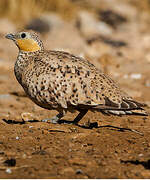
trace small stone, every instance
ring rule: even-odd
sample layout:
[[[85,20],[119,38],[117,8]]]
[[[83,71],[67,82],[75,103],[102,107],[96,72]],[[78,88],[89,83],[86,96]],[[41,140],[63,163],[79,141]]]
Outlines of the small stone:
[[[143,156],[142,152],[140,155],[139,153],[139,157],[142,157]]]
[[[131,78],[132,79],[141,79],[142,77],[142,75],[138,73],[134,73],[129,75],[127,74],[126,74],[122,77],[125,79]]]
[[[77,169],[76,172],[76,174],[83,174],[83,171],[81,169]]]
[[[133,79],[141,79],[142,75],[138,73],[134,73],[130,75],[130,78]]]
[[[11,172],[13,171],[9,168],[7,168],[5,172],[9,174],[13,173]]]
[[[26,159],[27,157],[26,153],[25,155],[24,153],[22,156],[23,159]]]
[[[60,174],[68,174],[66,175],[70,174],[74,173],[74,172],[73,168],[69,167],[68,167],[64,169],[61,169],[59,173]]]
[[[34,120],[33,114],[26,112],[22,113],[21,116],[22,120],[27,122],[33,120]]]

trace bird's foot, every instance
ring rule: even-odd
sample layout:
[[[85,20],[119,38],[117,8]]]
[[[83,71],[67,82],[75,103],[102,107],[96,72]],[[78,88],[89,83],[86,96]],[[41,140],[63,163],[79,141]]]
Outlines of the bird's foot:
[[[44,119],[41,121],[44,122],[56,124],[75,124],[74,121],[61,120],[57,118],[59,117],[53,116],[55,117]]]
[[[57,124],[59,120],[55,115],[55,117],[44,119],[41,121],[44,122],[50,123]]]
[[[51,118],[43,119],[42,122],[52,123],[55,124],[59,123],[60,119],[64,116],[65,112],[61,112],[55,116]]]
[[[48,119],[43,119],[42,122],[50,123],[57,124],[58,122],[58,120],[54,118],[46,118]]]

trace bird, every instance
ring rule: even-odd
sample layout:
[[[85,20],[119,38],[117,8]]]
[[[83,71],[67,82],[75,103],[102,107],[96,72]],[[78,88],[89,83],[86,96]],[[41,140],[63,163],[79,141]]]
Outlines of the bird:
[[[104,114],[109,115],[142,115],[146,116],[147,112],[143,108],[144,104],[136,101],[121,89],[118,84],[100,69],[99,69],[87,60],[64,51],[46,50],[45,49],[42,41],[37,33],[33,31],[28,31],[23,31],[12,34],[8,34],[4,37],[13,41],[16,45],[18,47],[19,51],[15,64],[14,68],[14,72],[17,80],[20,84],[29,98],[36,104],[41,107],[50,110],[54,110],[59,111],[57,115],[48,119],[52,123],[59,123],[62,118],[64,117],[67,112],[71,112],[78,111],[79,113],[72,122],[73,124],[78,125],[79,121],[83,118],[88,111],[92,111],[93,112],[97,111]]]

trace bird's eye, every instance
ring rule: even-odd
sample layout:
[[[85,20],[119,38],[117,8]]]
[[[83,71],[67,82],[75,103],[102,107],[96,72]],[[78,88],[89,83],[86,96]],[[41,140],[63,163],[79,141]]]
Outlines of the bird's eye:
[[[24,34],[23,32],[21,35],[21,38],[25,38],[26,36],[25,32]]]

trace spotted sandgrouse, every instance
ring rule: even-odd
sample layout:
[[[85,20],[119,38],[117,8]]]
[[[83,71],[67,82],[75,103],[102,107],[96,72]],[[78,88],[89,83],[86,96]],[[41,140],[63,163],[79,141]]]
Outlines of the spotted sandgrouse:
[[[16,61],[14,70],[17,79],[30,99],[38,105],[46,109],[52,110],[53,109],[57,110],[60,113],[54,117],[50,119],[52,123],[57,123],[65,114],[68,111],[72,112],[72,111],[76,110],[80,112],[76,118],[74,119],[73,123],[77,124],[88,111],[89,110],[94,111],[98,111],[104,113],[109,113],[118,115],[133,114],[142,115],[146,115],[146,113],[142,107],[142,104],[135,101],[130,97],[127,96],[116,84],[111,78],[106,75],[100,70],[96,68],[93,64],[84,59],[62,51],[48,51],[44,49],[43,44],[35,32],[21,32],[14,34],[10,34],[6,35],[6,38],[13,40],[19,49],[19,53]]]

